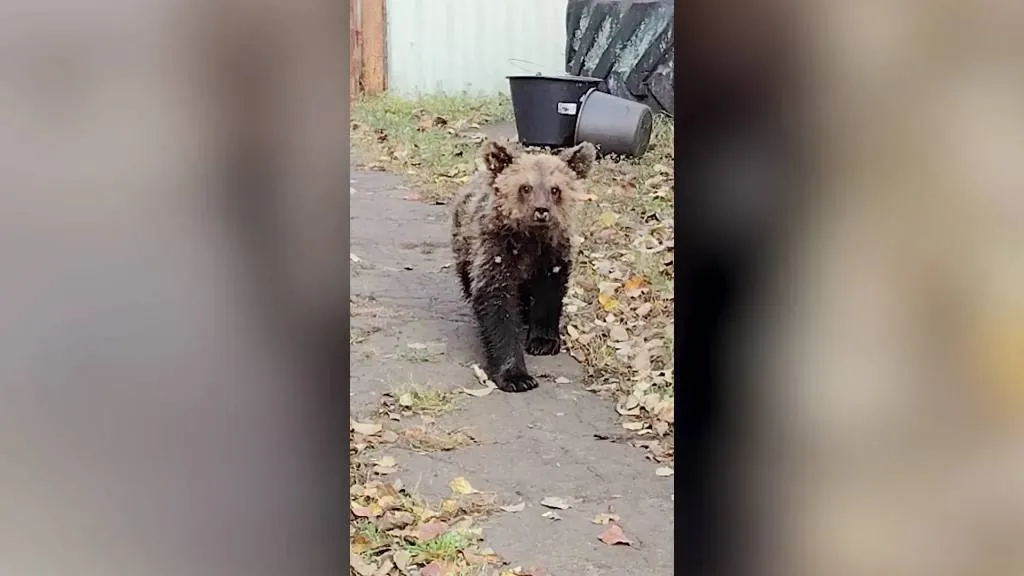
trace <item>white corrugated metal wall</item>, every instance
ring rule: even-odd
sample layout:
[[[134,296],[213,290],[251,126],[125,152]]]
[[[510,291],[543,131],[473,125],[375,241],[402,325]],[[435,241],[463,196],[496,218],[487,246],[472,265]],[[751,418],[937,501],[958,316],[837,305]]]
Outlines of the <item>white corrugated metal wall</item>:
[[[558,73],[564,71],[566,0],[387,0],[388,90],[401,95],[467,92],[481,94],[508,93],[507,75],[533,72]]]

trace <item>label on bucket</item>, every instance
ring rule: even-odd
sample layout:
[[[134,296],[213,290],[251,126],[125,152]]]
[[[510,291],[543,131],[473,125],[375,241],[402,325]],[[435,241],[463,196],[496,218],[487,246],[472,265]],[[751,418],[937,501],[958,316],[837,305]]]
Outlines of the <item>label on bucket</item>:
[[[576,115],[577,111],[577,103],[573,102],[558,102],[556,106],[557,113],[563,115]]]

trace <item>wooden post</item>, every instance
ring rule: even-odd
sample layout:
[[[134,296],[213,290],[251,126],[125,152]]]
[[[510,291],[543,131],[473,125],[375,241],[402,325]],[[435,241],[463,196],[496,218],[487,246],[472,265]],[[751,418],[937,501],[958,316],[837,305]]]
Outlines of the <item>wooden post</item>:
[[[358,16],[359,12],[357,9],[360,0],[350,0],[350,6],[349,16],[350,38],[350,99],[355,99],[360,95],[361,89],[362,54],[361,45],[360,22]]]
[[[362,91],[368,94],[378,94],[383,92],[387,89],[386,58],[386,31],[385,0],[361,0],[360,27],[362,79]]]

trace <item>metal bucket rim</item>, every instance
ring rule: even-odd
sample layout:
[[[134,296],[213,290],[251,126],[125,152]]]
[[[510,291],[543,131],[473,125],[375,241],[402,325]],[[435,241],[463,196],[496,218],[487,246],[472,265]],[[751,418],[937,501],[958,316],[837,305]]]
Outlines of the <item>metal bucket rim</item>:
[[[510,80],[517,79],[537,79],[563,81],[578,82],[591,82],[600,83],[602,79],[590,77],[566,75],[524,74],[506,75],[506,79]]]

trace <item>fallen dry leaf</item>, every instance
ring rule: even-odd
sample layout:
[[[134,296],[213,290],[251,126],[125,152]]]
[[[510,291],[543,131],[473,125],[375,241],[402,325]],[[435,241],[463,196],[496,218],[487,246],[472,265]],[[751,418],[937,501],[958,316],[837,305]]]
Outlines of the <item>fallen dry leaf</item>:
[[[622,422],[622,427],[627,430],[634,431],[638,431],[643,429],[647,425],[643,422]]]
[[[655,474],[660,477],[664,477],[673,476],[674,472],[673,468],[669,467],[660,467],[655,470]]]
[[[394,473],[397,469],[397,463],[393,457],[389,456],[383,456],[374,463],[375,464],[372,470],[375,474],[385,475]]]
[[[492,387],[486,387],[484,388],[471,389],[467,388],[461,388],[462,392],[475,397],[483,397],[488,395],[496,389]]]
[[[355,432],[365,436],[371,436],[380,432],[383,428],[380,424],[369,422],[371,423],[362,423],[354,420],[350,420],[350,429]]]
[[[350,554],[350,568],[359,576],[374,576],[377,570],[377,566],[366,562],[359,554]]]
[[[623,288],[627,293],[639,291],[646,283],[646,278],[639,276],[632,276],[625,282]]]
[[[392,556],[392,560],[397,568],[404,573],[412,561],[411,553],[405,550],[396,550]]]
[[[605,531],[598,535],[598,539],[604,543],[610,545],[624,545],[631,546],[633,542],[625,536],[620,526],[617,524],[612,523]]]
[[[377,527],[381,530],[388,531],[388,530],[404,528],[414,523],[416,519],[412,513],[404,511],[388,511],[377,523]]]
[[[350,509],[353,515],[357,517],[370,517],[372,514],[372,508],[369,506],[363,506],[358,504],[354,502],[350,502]]]
[[[618,522],[621,518],[615,514],[606,513],[604,514],[598,514],[594,517],[592,521],[594,524],[603,525],[608,524],[611,522]]]
[[[496,554],[491,549],[477,550],[473,550],[465,549],[460,552],[467,564],[471,566],[482,566],[492,564],[502,564],[503,562],[500,556]]]
[[[505,506],[500,507],[503,511],[513,513],[523,511],[525,508],[525,501],[516,504]]]
[[[443,562],[439,560],[435,560],[423,567],[419,572],[421,576],[451,576],[454,572],[454,567],[449,563]]]
[[[451,515],[458,513],[459,509],[459,502],[455,499],[450,498],[446,499],[443,499],[440,504],[439,507],[441,513]]]
[[[639,399],[632,395],[630,395],[619,401],[616,407],[617,412],[622,415],[635,416],[640,414],[639,405]]]
[[[571,507],[569,503],[565,499],[558,497],[554,497],[550,496],[545,498],[541,501],[541,505],[550,508],[563,510]]]
[[[450,481],[449,486],[453,494],[462,495],[477,493],[478,491],[470,485],[470,483],[463,477],[457,477]]]
[[[431,540],[443,534],[449,530],[449,525],[445,522],[438,520],[433,520],[419,526],[416,531],[416,536],[419,540],[424,541]]]
[[[670,424],[674,422],[674,400],[668,399],[659,404],[655,409],[654,412],[657,418],[662,421]]]
[[[637,353],[633,360],[632,365],[634,369],[639,373],[645,373],[651,370],[651,359],[650,354],[647,350],[642,348]]]
[[[389,576],[392,572],[395,567],[395,565],[390,558],[386,557],[382,558],[381,565],[379,566],[373,576]]]
[[[607,312],[611,312],[618,308],[619,304],[618,300],[611,296],[603,293],[600,293],[597,298],[599,303],[603,309]]]
[[[544,518],[549,519],[554,521],[561,520],[561,517],[555,512],[550,510],[540,515]]]
[[[397,463],[393,456],[385,455],[380,458],[373,463],[383,467],[391,468],[396,467]]]

